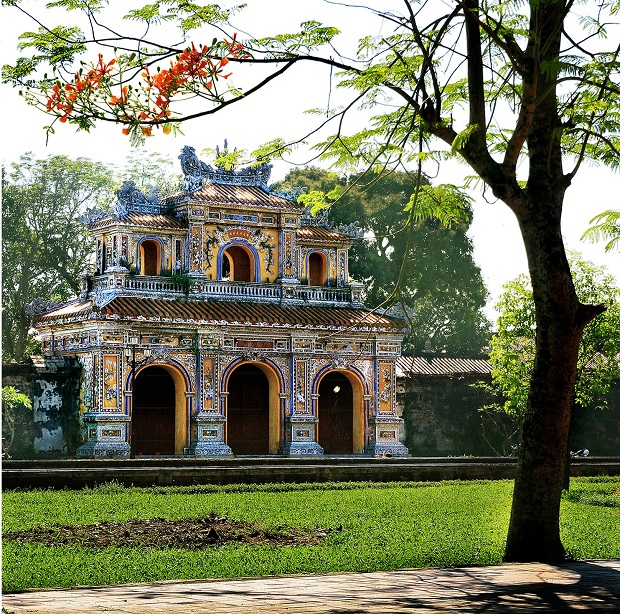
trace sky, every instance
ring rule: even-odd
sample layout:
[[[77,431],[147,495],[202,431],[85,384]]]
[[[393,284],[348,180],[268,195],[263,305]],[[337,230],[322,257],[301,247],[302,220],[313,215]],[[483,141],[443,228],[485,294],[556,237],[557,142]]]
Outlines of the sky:
[[[302,137],[316,125],[317,117],[304,113],[307,109],[337,104],[339,94],[327,88],[329,74],[325,68],[305,65],[288,73],[267,89],[214,115],[185,123],[182,128],[184,136],[165,136],[159,130],[154,138],[147,139],[146,151],[164,154],[176,159],[184,145],[192,145],[199,153],[205,148],[222,147],[225,138],[231,147],[252,151],[259,145],[278,137],[289,139]],[[0,102],[3,120],[0,135],[0,154],[5,165],[16,161],[21,154],[31,151],[38,157],[60,154],[76,157],[81,156],[121,166],[131,148],[128,138],[122,134],[120,125],[102,125],[89,132],[76,132],[74,126],[57,124],[57,131],[47,142],[43,127],[49,123],[49,116],[27,105],[12,88],[3,84],[0,88]],[[526,257],[515,218],[502,202],[486,199],[480,191],[471,191],[474,201],[474,218],[469,232],[474,248],[474,256],[490,294],[487,312],[493,319],[497,313],[493,310],[505,283],[527,270]],[[232,20],[240,30],[262,35],[296,30],[300,22],[312,19],[339,26],[343,33],[336,39],[343,47],[354,44],[360,34],[389,32],[389,27],[372,18],[366,10],[347,8],[320,0],[289,1],[267,0],[249,0],[249,6]],[[586,258],[606,268],[620,281],[620,255],[618,251],[605,253],[603,243],[593,244],[580,240],[591,218],[605,209],[619,208],[620,176],[604,168],[583,165],[566,195],[562,226],[566,248],[582,252]],[[2,63],[12,62],[16,56],[17,35],[21,32],[34,29],[34,25],[11,8],[2,7],[0,49]],[[435,166],[423,168],[435,183],[460,183],[471,171],[455,162],[444,162],[438,170]],[[297,165],[309,162],[314,154],[302,146],[290,157]],[[292,166],[282,162],[275,162],[271,180],[281,180]],[[64,15],[47,10],[45,16],[50,22],[68,22]],[[232,78],[237,86],[244,86],[246,75],[236,70]],[[112,11],[125,10],[127,3],[111,0]],[[366,116],[360,112],[352,116],[352,129],[358,121],[362,125]],[[388,3],[400,10],[402,4],[397,0]],[[375,0],[375,6],[386,7],[388,2]]]

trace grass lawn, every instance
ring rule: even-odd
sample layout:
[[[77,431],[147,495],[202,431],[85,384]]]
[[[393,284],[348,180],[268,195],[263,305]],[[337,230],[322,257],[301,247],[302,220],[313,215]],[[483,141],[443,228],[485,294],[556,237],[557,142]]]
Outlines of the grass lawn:
[[[52,546],[3,540],[3,591],[13,591],[28,588],[64,587],[177,579],[220,578],[285,574],[487,564],[501,563],[513,489],[510,481],[479,482],[401,483],[294,484],[134,488],[111,484],[80,491],[6,491],[3,495],[3,533],[34,528],[159,518],[178,519],[201,518],[213,513],[237,521],[251,522],[269,530],[283,526],[331,530],[319,545],[254,545],[235,542],[191,551],[177,548]],[[620,558],[620,478],[573,478],[570,493],[563,499],[561,519],[563,541],[573,558]]]

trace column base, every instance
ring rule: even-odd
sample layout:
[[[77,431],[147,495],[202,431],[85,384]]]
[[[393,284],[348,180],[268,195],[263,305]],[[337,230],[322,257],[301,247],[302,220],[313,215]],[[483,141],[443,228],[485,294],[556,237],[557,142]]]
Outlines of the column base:
[[[209,457],[233,456],[232,450],[224,441],[224,426],[226,421],[226,417],[220,414],[204,412],[196,415],[192,417],[193,427],[193,442],[186,450],[186,454],[194,456]]]
[[[230,447],[226,444],[222,442],[202,442],[193,444],[188,448],[186,448],[186,455],[205,457],[212,457],[233,456],[233,453]]]
[[[324,451],[322,447],[315,442],[290,442],[284,445],[282,453],[286,456],[292,457],[296,456],[319,455],[323,455]]]
[[[393,415],[377,415],[369,420],[370,434],[370,442],[364,453],[377,457],[401,457],[410,456],[408,448],[401,443],[399,435],[404,422],[403,419]]]
[[[378,443],[370,445],[365,451],[365,454],[379,458],[400,457],[408,457],[410,456],[408,448],[399,442],[394,443]]]
[[[130,458],[130,445],[127,443],[106,443],[98,441],[85,443],[77,449],[77,456],[81,458]]]

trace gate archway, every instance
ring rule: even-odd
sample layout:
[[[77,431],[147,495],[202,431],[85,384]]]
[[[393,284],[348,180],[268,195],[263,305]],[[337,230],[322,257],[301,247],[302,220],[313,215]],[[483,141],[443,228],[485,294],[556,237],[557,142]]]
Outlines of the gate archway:
[[[223,252],[222,267],[222,278],[232,281],[250,282],[254,282],[255,268],[253,253],[243,245],[231,245]]]
[[[186,388],[183,376],[174,367],[153,365],[142,369],[137,373],[132,386],[131,421],[131,456],[150,455],[180,455],[187,444]]]
[[[354,375],[339,371],[328,371],[321,379],[318,386],[318,401],[317,406],[318,428],[318,435],[317,442],[323,449],[325,454],[359,454],[363,452],[365,439],[365,427],[362,385]]]
[[[227,395],[226,399],[227,431],[226,443],[235,455],[258,455],[277,454],[280,446],[280,406],[278,378],[272,370],[266,366],[247,363],[242,363],[231,371],[227,379],[226,387]]]

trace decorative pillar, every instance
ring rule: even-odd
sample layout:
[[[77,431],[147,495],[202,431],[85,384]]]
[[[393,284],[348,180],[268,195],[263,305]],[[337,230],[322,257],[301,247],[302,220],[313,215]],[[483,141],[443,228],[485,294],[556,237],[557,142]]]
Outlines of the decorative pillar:
[[[291,412],[287,415],[285,424],[286,432],[283,453],[288,456],[311,455],[323,454],[323,449],[316,441],[316,426],[318,419],[312,412],[311,405],[308,401],[311,396],[309,396],[308,374],[308,359],[295,359],[291,373]]]
[[[187,453],[197,456],[216,457],[234,455],[231,449],[224,441],[226,416],[218,413],[212,413],[202,412],[192,416],[192,442]]]
[[[191,443],[188,450],[188,454],[197,456],[216,457],[234,455],[231,449],[225,442],[226,416],[226,403],[228,392],[219,392],[220,401],[222,405],[221,412],[214,408],[214,393],[212,380],[214,367],[212,359],[204,359],[203,364],[203,372],[202,385],[205,389],[198,393],[204,395],[199,412],[191,417],[192,426],[191,431]]]
[[[409,451],[400,441],[399,435],[404,423],[403,419],[398,417],[395,412],[395,362],[381,362],[377,363],[375,375],[377,396],[376,413],[369,418],[369,444],[366,452],[377,457],[394,456],[409,456]]]

